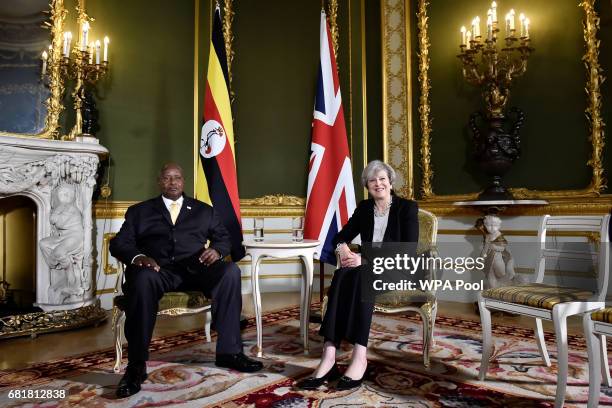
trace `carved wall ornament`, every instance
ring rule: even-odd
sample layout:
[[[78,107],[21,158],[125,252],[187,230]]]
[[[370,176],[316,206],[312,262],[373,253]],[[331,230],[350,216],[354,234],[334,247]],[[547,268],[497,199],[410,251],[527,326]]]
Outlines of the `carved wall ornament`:
[[[107,149],[97,143],[65,142],[54,140],[31,139],[0,136],[0,199],[14,195],[21,195],[31,198],[37,206],[36,228],[38,242],[36,266],[36,305],[46,311],[72,309],[93,303],[92,242],[92,194],[95,186],[99,157],[108,154]]]

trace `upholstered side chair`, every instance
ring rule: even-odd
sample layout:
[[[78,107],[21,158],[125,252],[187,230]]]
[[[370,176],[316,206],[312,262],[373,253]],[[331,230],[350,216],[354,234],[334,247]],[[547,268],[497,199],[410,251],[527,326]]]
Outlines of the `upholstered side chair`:
[[[483,334],[483,348],[479,380],[485,379],[493,348],[491,333],[491,310],[499,310],[535,318],[536,325],[535,334],[536,340],[545,365],[550,367],[551,363],[545,344],[542,319],[551,320],[554,326],[557,346],[557,360],[558,368],[555,407],[562,408],[564,401],[567,382],[568,364],[567,317],[594,311],[604,307],[610,269],[608,245],[609,241],[608,234],[609,216],[553,216],[547,215],[542,218],[538,233],[538,254],[534,275],[533,283],[488,289],[479,294],[479,305]],[[547,258],[558,262],[562,260],[581,261],[590,265],[597,264],[593,291],[584,289],[543,284]],[[578,236],[583,232],[593,237],[594,243],[588,245],[588,251],[569,250],[564,248],[550,248],[546,247],[548,232],[552,231],[560,231],[563,235]],[[588,283],[589,273],[585,273],[584,281]]]
[[[586,313],[583,318],[584,333],[586,338],[589,364],[589,387],[588,408],[597,408],[599,405],[599,401],[602,379],[607,387],[612,387],[612,380],[609,367],[606,340],[606,336],[612,336],[612,306],[592,313]]]
[[[158,316],[172,317],[204,313],[205,333],[207,343],[211,341],[210,329],[211,315],[211,301],[205,297],[203,293],[198,291],[191,291],[187,292],[167,292],[160,300],[158,310]],[[114,368],[114,372],[120,372],[122,357],[122,348],[124,333],[125,308],[127,296],[123,294],[122,289],[123,278],[125,266],[120,262],[118,270],[118,275],[115,287],[115,296],[113,299],[112,326],[114,337],[116,356]]]

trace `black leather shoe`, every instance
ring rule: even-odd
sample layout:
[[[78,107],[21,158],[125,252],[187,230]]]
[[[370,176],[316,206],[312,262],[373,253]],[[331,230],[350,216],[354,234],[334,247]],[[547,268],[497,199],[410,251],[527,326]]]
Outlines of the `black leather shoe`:
[[[336,363],[335,362],[331,369],[323,376],[318,378],[316,377],[310,377],[302,380],[297,383],[296,387],[300,389],[311,390],[315,390],[326,382],[329,381],[333,381],[337,380],[341,376],[340,372]]]
[[[364,379],[365,375],[360,379],[356,380],[351,379],[350,377],[346,376],[343,375],[339,380],[336,386],[336,389],[341,391],[343,390],[347,390],[359,387],[362,383]]]
[[[215,365],[219,367],[230,368],[242,372],[255,372],[260,370],[263,368],[263,364],[256,360],[247,357],[244,353],[241,352],[236,354],[217,354],[216,357]]]
[[[128,364],[126,371],[119,383],[116,392],[117,398],[124,398],[128,397],[137,393],[141,390],[141,384],[146,380],[147,376],[146,369],[146,365],[132,365]]]

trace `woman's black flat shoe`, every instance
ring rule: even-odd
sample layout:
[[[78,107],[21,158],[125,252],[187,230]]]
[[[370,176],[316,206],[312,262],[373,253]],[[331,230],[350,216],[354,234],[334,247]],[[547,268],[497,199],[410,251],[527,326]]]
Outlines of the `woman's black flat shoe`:
[[[314,390],[321,386],[327,381],[332,381],[337,380],[341,376],[340,372],[336,363],[335,362],[331,369],[323,376],[319,378],[314,377],[310,377],[300,381],[296,385],[297,388],[308,390]]]
[[[365,375],[365,372],[361,379],[355,380],[351,379],[350,377],[346,376],[343,375],[339,380],[336,386],[336,389],[341,391],[343,390],[347,390],[359,387],[362,383],[364,379]]]

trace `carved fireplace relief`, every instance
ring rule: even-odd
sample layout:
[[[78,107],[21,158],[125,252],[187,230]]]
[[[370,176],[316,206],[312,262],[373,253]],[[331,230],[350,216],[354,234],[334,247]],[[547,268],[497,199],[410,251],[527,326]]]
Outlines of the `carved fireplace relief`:
[[[91,202],[100,155],[107,155],[107,149],[96,143],[73,142],[9,137],[0,136],[0,198],[18,195],[26,196],[33,200],[37,207],[36,228],[37,233],[36,258],[36,305],[46,311],[74,309],[94,303],[92,261],[92,219]]]

